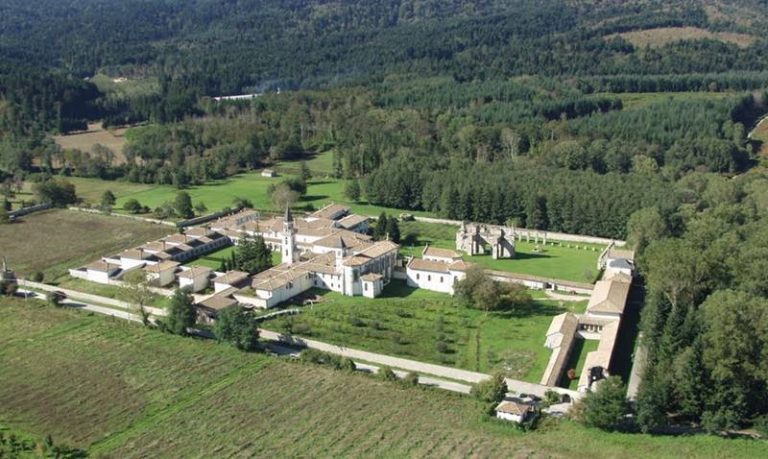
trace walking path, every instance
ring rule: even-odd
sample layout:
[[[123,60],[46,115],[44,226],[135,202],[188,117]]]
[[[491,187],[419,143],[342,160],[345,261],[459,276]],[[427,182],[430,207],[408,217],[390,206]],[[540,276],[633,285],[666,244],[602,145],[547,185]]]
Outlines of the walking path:
[[[639,344],[636,348],[629,380],[627,387],[627,398],[631,400],[636,400],[640,384],[642,380],[642,374],[647,361],[647,353],[645,348],[642,343],[642,333],[638,337]]]
[[[260,334],[264,338],[296,346],[307,347],[340,356],[386,366],[407,371],[474,384],[481,382],[492,377],[487,374],[433,364],[364,351],[283,334],[261,329]],[[576,391],[506,378],[508,389],[512,392],[530,394],[542,397],[550,390],[570,396],[576,400],[583,395]]]
[[[260,329],[260,337],[269,340],[294,346],[314,349],[359,361],[399,369],[401,374],[412,372],[420,374],[420,380],[428,384],[468,394],[470,386],[461,383],[476,384],[490,378],[488,374],[417,361],[340,346]],[[128,303],[90,294],[64,289],[59,289],[54,286],[26,281],[21,281],[19,284],[28,288],[20,292],[29,291],[44,299],[43,295],[30,291],[29,287],[46,291],[60,291],[70,296],[61,303],[90,311],[141,323],[140,317],[130,311],[135,310],[134,306]],[[533,395],[544,397],[547,391],[552,391],[569,395],[575,400],[583,395],[576,391],[506,378],[506,382],[510,392]],[[166,311],[154,308],[146,308],[150,314],[157,316],[167,316]],[[433,377],[450,379],[456,382],[444,381]],[[122,309],[111,309],[110,304]]]

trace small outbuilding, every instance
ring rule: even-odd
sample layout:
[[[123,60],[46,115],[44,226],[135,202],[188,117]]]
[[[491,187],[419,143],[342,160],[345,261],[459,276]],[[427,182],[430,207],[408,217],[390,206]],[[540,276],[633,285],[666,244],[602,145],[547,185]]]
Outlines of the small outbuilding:
[[[201,291],[208,287],[209,283],[209,279],[213,271],[210,268],[197,266],[181,272],[177,274],[179,284],[181,288],[188,288],[193,293]]]
[[[518,423],[522,423],[529,419],[534,412],[534,407],[530,404],[513,400],[504,400],[495,408],[496,418]]]
[[[272,169],[263,169],[261,172],[261,176],[264,177],[272,178],[277,176],[277,172]]]

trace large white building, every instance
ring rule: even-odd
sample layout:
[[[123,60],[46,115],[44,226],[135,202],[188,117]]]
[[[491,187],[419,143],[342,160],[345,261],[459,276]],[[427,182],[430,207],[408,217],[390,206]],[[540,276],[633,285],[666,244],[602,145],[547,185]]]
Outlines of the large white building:
[[[281,251],[283,263],[253,276],[248,285],[231,294],[241,304],[261,308],[269,308],[300,295],[313,287],[335,291],[348,296],[377,297],[392,277],[397,260],[398,245],[390,241],[373,242],[370,237],[326,224],[326,217],[343,219],[348,212],[342,207],[326,207],[304,219],[295,219],[289,209],[280,220],[272,219],[264,224],[251,220],[238,231],[271,239],[273,246]],[[313,222],[321,222],[326,230],[317,231],[319,227],[313,226]],[[220,228],[234,235],[238,229]],[[282,224],[282,230],[277,232],[275,226],[278,222]],[[303,235],[303,245],[298,241]]]

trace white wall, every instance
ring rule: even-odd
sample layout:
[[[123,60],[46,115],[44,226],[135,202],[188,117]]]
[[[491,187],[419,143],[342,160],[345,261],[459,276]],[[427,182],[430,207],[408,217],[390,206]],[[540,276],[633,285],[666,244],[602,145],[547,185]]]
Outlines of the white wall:
[[[407,284],[412,287],[422,288],[427,290],[451,294],[451,296],[454,292],[453,288],[455,277],[450,273],[439,273],[428,271],[418,271],[407,267]]]
[[[509,421],[520,423],[522,422],[522,417],[517,415],[509,414],[510,413],[497,412],[496,415],[497,418]]]

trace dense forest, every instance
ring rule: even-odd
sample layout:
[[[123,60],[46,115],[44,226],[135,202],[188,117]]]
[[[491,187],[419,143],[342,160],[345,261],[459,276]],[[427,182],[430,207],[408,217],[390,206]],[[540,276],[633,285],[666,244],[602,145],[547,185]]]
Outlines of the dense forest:
[[[305,159],[322,152],[333,154],[333,176],[358,181],[369,203],[410,210],[427,210],[441,216],[625,239],[637,245],[649,292],[642,325],[651,363],[637,402],[637,422],[646,431],[680,421],[716,431],[768,423],[765,270],[761,270],[768,189],[760,143],[747,134],[768,111],[768,5],[760,0],[606,0],[183,0],[4,0],[0,5],[0,179],[41,179],[60,174],[187,187],[289,159]],[[51,136],[79,130],[95,120],[108,127],[129,125],[123,163],[112,162],[115,152],[62,150]],[[216,96],[261,93],[248,101],[216,101]],[[651,32],[657,41],[638,41],[631,32]]]

